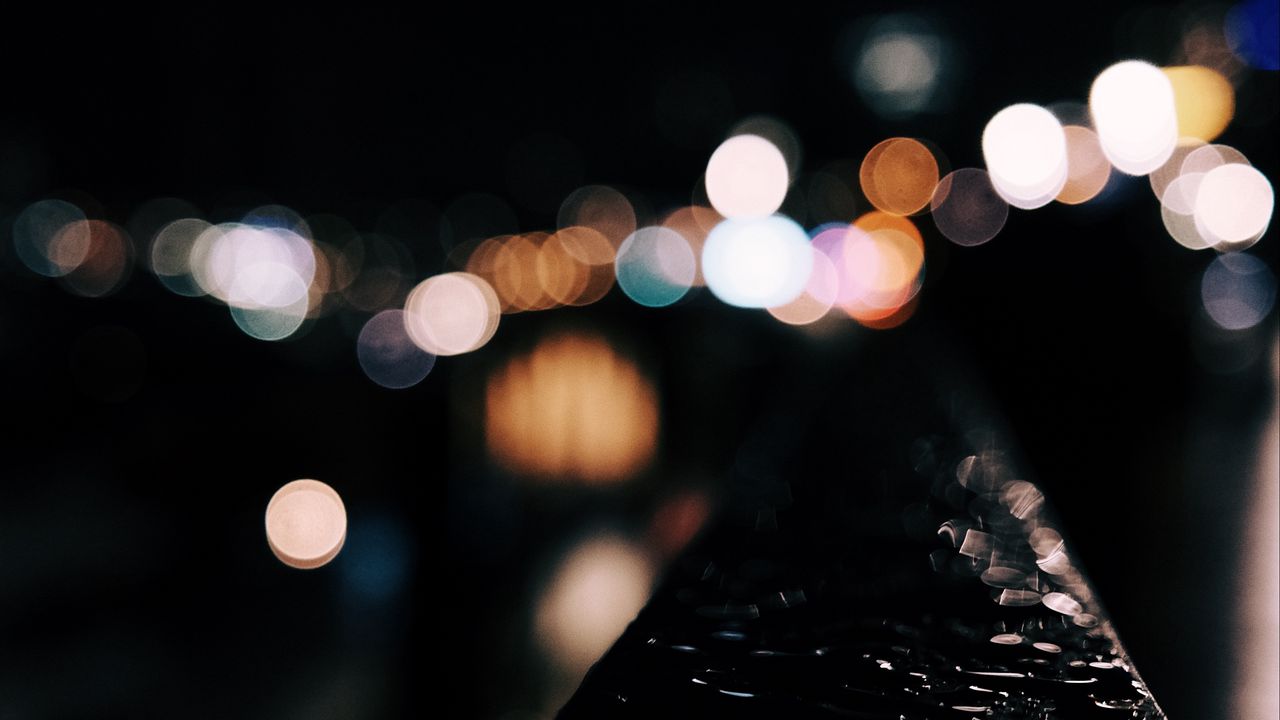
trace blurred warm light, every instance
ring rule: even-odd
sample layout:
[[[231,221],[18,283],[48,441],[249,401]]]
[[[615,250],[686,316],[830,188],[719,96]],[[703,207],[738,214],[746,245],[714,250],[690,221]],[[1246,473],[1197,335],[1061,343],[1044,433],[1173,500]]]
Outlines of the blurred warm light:
[[[694,253],[695,258],[701,258],[706,239],[711,230],[725,218],[711,208],[697,205],[678,208],[670,213],[662,222],[662,226],[678,232],[686,241]],[[706,285],[699,262],[697,266],[692,284],[698,288]]]
[[[592,334],[570,333],[544,338],[531,352],[514,357],[490,375],[486,392],[485,434],[489,452],[495,460],[514,471],[549,481],[616,482],[632,477],[646,465],[653,455],[658,431],[658,403],[656,391],[630,360],[614,351],[601,337]]]
[[[1201,148],[1205,147],[1206,143],[1198,138],[1182,137],[1178,142],[1173,152],[1167,161],[1148,175],[1149,182],[1155,197],[1163,203],[1167,188],[1178,178],[1186,174],[1188,170],[1183,169],[1186,158]],[[1190,171],[1202,173],[1206,170],[1194,170]],[[1191,213],[1190,209],[1178,212]],[[1190,201],[1194,204],[1194,195]]]
[[[1201,297],[1205,311],[1216,324],[1227,330],[1243,330],[1259,324],[1270,312],[1275,303],[1276,291],[1276,278],[1264,261],[1245,253],[1234,252],[1221,255],[1214,259],[1205,270],[1201,283]]]
[[[1274,192],[1271,184],[1263,174],[1251,166],[1233,163],[1213,168],[1206,173],[1200,183],[1196,196],[1194,210],[1196,226],[1205,239],[1216,247],[1231,246],[1236,249],[1249,245],[1261,237],[1268,227],[1274,207]]]
[[[654,577],[654,570],[648,557],[638,546],[617,536],[602,535],[587,540],[570,551],[557,568],[537,600],[534,628],[539,645],[563,672],[578,677],[608,649],[640,611],[649,596]]]
[[[12,233],[16,254],[28,269],[46,277],[61,277],[76,268],[88,253],[90,244],[85,213],[72,203],[56,199],[47,199],[35,202],[25,208],[14,221]]]
[[[1199,250],[1212,247],[1212,243],[1207,240],[1197,228],[1194,213],[1194,204],[1204,173],[1188,173],[1179,176],[1167,185],[1161,198],[1161,210],[1162,220],[1167,231],[1174,240],[1188,249]]]
[[[879,114],[886,117],[900,117],[914,114],[926,109],[936,94],[947,57],[942,39],[920,20],[912,16],[892,15],[877,20],[868,31],[852,71],[855,85],[865,101]]]
[[[1251,165],[1249,161],[1245,155],[1235,148],[1220,144],[1209,144],[1196,146],[1184,158],[1180,170],[1182,174],[1193,173],[1206,173],[1218,167],[1229,164]]]
[[[604,297],[613,286],[615,280],[614,261],[615,257],[614,246],[602,233],[587,227],[571,226],[558,231],[547,241],[562,249],[580,266],[586,277],[581,288],[568,299],[561,301],[568,305],[583,306],[593,303]]]
[[[544,238],[540,243],[535,261],[536,279],[549,305],[560,306],[574,304],[586,290],[591,278],[591,266],[572,252],[561,231]]]
[[[565,198],[558,212],[558,225],[561,229],[574,226],[590,228],[601,234],[616,248],[638,227],[636,212],[631,202],[619,191],[608,186],[593,185],[579,188]]]
[[[800,295],[806,287],[812,270],[813,258],[806,232],[793,221],[783,216],[771,216],[763,218],[730,218],[717,225],[709,235],[703,248],[702,263],[703,273],[710,290],[725,303],[741,307],[762,308],[785,305]]]
[[[504,252],[496,252],[492,255],[493,263],[490,269],[491,282],[504,312],[516,312],[541,309],[549,303],[538,276],[538,258],[541,244],[548,235],[541,233],[529,233],[502,237],[491,241],[502,245]],[[468,271],[480,274],[468,263]]]
[[[770,314],[782,322],[792,325],[809,325],[825,317],[834,305],[840,292],[840,277],[834,264],[828,255],[814,245],[811,250],[813,257],[813,267],[804,290],[799,296],[787,304],[768,308]]]
[[[1075,616],[1080,615],[1083,611],[1083,605],[1068,594],[1061,592],[1050,592],[1042,597],[1042,604],[1050,609],[1067,616]]]
[[[709,159],[705,176],[706,191],[712,206],[726,218],[755,218],[768,216],[778,210],[785,198],[790,180],[786,161],[781,151],[766,139],[755,135],[737,135],[723,142]]]
[[[947,175],[940,181],[931,201],[931,213],[938,230],[951,241],[961,246],[976,246],[987,242],[996,236],[1007,221],[1009,206],[996,192],[986,171],[973,168],[963,168]]]
[[[1024,209],[1033,209],[1051,202],[1062,190],[1068,178],[1067,142],[1062,126],[1056,117],[1042,106],[1024,103],[1010,106],[997,113],[986,125],[982,138],[983,154],[992,185],[1009,204]]]
[[[927,206],[939,181],[939,167],[933,153],[921,142],[908,138],[890,138],[873,147],[862,162],[859,175],[861,190],[875,208],[885,212],[898,215],[912,215]]]
[[[649,536],[650,544],[656,548],[661,557],[670,558],[681,552],[703,527],[711,514],[711,501],[706,492],[702,490],[681,490],[664,499],[654,513],[650,523]]]
[[[1172,85],[1168,77],[1157,67],[1141,61],[1125,61],[1110,66],[1097,76],[1090,90],[1089,106],[1104,153],[1119,171],[1132,175],[1144,175],[1161,166],[1171,156],[1178,139],[1178,121]]]
[[[1234,116],[1235,108],[1234,90],[1227,78],[1215,70],[1202,66],[1191,65],[1163,68],[1164,73],[1172,84],[1179,136],[1192,137],[1208,142],[1213,140],[1224,131]]]
[[[127,279],[132,266],[134,254],[131,240],[121,228],[103,220],[85,220],[71,223],[58,231],[50,245],[50,259],[59,267],[71,268],[60,278],[63,285],[73,293],[87,297],[103,297],[119,289]]]
[[[497,330],[500,313],[498,296],[488,282],[471,273],[455,272],[430,277],[415,287],[406,300],[404,317],[408,334],[415,344],[432,355],[454,355],[474,351],[488,342]]]
[[[1240,562],[1236,596],[1239,600],[1237,611],[1238,658],[1235,669],[1236,684],[1233,717],[1243,720],[1280,716],[1280,629],[1280,481],[1280,409],[1274,383],[1271,387],[1271,413],[1259,438],[1258,454],[1239,553]],[[1273,337],[1270,379],[1275,383],[1280,372],[1280,347]]]
[[[625,294],[638,304],[650,307],[662,307],[672,304],[684,296],[690,289],[697,269],[696,257],[685,238],[674,230],[661,226],[641,228],[627,238],[618,250],[616,262],[617,283]]]
[[[193,297],[202,296],[206,294],[192,276],[191,255],[197,239],[212,226],[199,218],[181,218],[165,224],[156,233],[151,243],[150,262],[151,270],[165,287],[176,294]]]
[[[341,549],[345,540],[347,523],[346,510],[340,497],[330,486],[317,480],[303,479],[288,483],[275,492],[268,505],[265,516],[266,533],[269,546],[278,559],[285,564],[298,569],[312,569],[320,567],[331,561]]]
[[[420,349],[408,335],[404,311],[392,309],[383,311],[372,317],[365,323],[357,339],[357,358],[362,369],[370,380],[383,387],[391,389],[400,389],[413,386],[425,378],[435,364],[435,356]]]
[[[1096,197],[1106,185],[1110,177],[1111,167],[1102,151],[1096,133],[1088,128],[1076,125],[1068,125],[1063,128],[1067,146],[1068,164],[1068,173],[1066,183],[1055,199],[1065,204],[1072,205],[1084,203]]]
[[[771,143],[782,153],[787,165],[789,177],[794,178],[798,176],[802,158],[802,147],[798,136],[790,126],[776,117],[760,115],[747,118],[733,125],[728,132],[729,136],[753,135],[763,138]]]

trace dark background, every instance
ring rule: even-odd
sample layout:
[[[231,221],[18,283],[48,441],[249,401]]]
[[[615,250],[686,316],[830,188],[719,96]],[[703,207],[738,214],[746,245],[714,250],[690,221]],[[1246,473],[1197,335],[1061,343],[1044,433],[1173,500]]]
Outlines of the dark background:
[[[265,344],[239,333],[223,306],[169,294],[140,266],[124,289],[105,299],[81,299],[23,269],[6,241],[0,287],[3,469],[0,473],[0,717],[392,717],[439,705],[451,716],[525,717],[539,706],[544,676],[527,636],[528,603],[546,557],[595,522],[626,524],[686,477],[717,483],[764,392],[814,341],[760,313],[725,308],[705,292],[668,310],[640,309],[616,291],[593,307],[504,317],[494,342],[476,354],[441,360],[426,381],[407,391],[386,391],[363,377],[353,351],[361,313],[324,318],[299,339]],[[15,17],[0,48],[0,214],[9,219],[39,197],[73,198],[94,215],[123,224],[146,199],[182,197],[218,221],[265,202],[344,216],[360,229],[385,226],[389,207],[445,206],[464,192],[488,192],[513,202],[521,230],[553,227],[555,207],[518,198],[529,138],[557,137],[580,158],[574,182],[625,186],[661,209],[688,203],[708,156],[736,120],[763,112],[787,121],[802,140],[806,169],[861,156],[880,139],[900,135],[931,139],[955,168],[981,165],[980,132],[993,113],[1014,102],[1084,101],[1095,74],[1130,56],[1170,65],[1180,23],[1212,8],[1146,9],[1113,3],[1060,10],[913,6],[947,33],[956,50],[950,103],[915,117],[881,120],[850,85],[838,48],[869,16],[903,9],[889,4],[773,8],[604,5],[585,10],[486,7],[402,13],[367,10],[246,13],[170,8],[139,15],[70,10]],[[1171,717],[1220,717],[1231,688],[1237,543],[1259,423],[1273,394],[1274,313],[1256,330],[1213,334],[1199,306],[1198,278],[1211,258],[1170,241],[1144,179],[1120,179],[1099,204],[1013,212],[1002,234],[983,247],[956,248],[923,219],[929,270],[918,313],[901,331],[935,334],[955,350],[932,360],[965,368],[1004,414],[1031,469],[1056,503],[1134,661]],[[477,422],[484,369],[565,323],[600,329],[636,355],[663,392],[663,453],[646,475],[624,489],[571,492],[521,486],[484,462]],[[331,567],[305,574],[280,566],[262,539],[261,516],[272,491],[295,477],[319,477],[341,491],[352,523],[347,547]],[[1236,120],[1221,138],[1275,179],[1276,75],[1247,70]],[[406,233],[419,279],[443,269],[440,228],[426,224],[422,235]],[[1275,268],[1272,229],[1254,251]],[[700,92],[709,76],[724,92]]]

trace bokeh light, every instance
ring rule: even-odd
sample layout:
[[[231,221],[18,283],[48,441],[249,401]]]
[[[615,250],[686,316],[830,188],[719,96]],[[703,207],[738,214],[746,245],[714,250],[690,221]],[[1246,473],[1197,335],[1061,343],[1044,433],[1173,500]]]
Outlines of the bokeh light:
[[[890,118],[909,116],[931,108],[945,87],[942,82],[947,69],[954,59],[949,51],[943,37],[921,18],[910,15],[889,15],[877,19],[868,28],[855,57],[850,64],[850,72],[855,86],[866,103],[879,115]]]
[[[670,212],[662,222],[662,226],[678,232],[686,241],[694,254],[695,258],[701,258],[706,239],[712,229],[725,218],[709,207],[695,205],[682,207]],[[697,287],[705,286],[705,279],[698,262],[692,284]]]
[[[898,215],[912,215],[927,206],[939,182],[939,166],[933,154],[922,142],[908,138],[890,138],[874,146],[864,158],[859,175],[860,185],[864,194],[874,207],[882,211]]]
[[[1216,70],[1201,66],[1190,65],[1164,68],[1163,72],[1169,80],[1173,90],[1179,136],[1195,138],[1208,142],[1218,137],[1227,127],[1235,114],[1235,92],[1229,80]]]
[[[767,139],[754,135],[737,135],[723,142],[709,159],[705,176],[706,192],[713,207],[726,218],[752,218],[768,216],[778,210],[785,198],[790,179],[784,154]]]
[[[768,312],[783,323],[794,325],[809,325],[825,317],[834,305],[840,292],[840,277],[834,264],[828,255],[816,246],[810,246],[813,257],[813,265],[808,282],[800,295],[787,304],[768,308]]]
[[[1087,202],[1097,196],[1106,185],[1110,177],[1111,167],[1104,154],[1095,132],[1088,128],[1076,125],[1067,125],[1063,129],[1066,140],[1068,160],[1068,171],[1066,183],[1055,199],[1065,204],[1075,205]]]
[[[1253,243],[1267,230],[1274,208],[1274,192],[1270,182],[1263,174],[1251,166],[1233,163],[1217,167],[1205,173],[1196,193],[1195,208],[1196,227],[1205,239],[1216,247],[1231,246],[1238,249]]]
[[[662,307],[672,304],[684,296],[692,286],[697,267],[696,257],[685,238],[674,230],[661,226],[641,228],[627,238],[618,250],[616,262],[617,283],[625,294],[638,304],[650,307]]]
[[[992,185],[1009,204],[1024,209],[1033,209],[1051,202],[1064,188],[1068,175],[1067,141],[1062,126],[1055,116],[1043,107],[1024,103],[1010,106],[997,113],[987,124],[982,135],[983,154]]]
[[[1205,173],[1196,173],[1181,174],[1168,184],[1161,198],[1161,210],[1162,220],[1168,233],[1177,242],[1188,249],[1199,250],[1212,247],[1212,243],[1208,241],[1196,227],[1195,210],[1195,200]]]
[[[572,226],[557,231],[548,241],[573,259],[585,276],[581,289],[574,293],[568,293],[562,303],[575,306],[585,306],[602,299],[613,286],[615,279],[614,261],[615,257],[614,246],[606,236],[592,228],[581,226]],[[573,286],[578,287],[576,278]],[[559,252],[554,249],[550,252]]]
[[[1174,151],[1166,162],[1148,175],[1148,180],[1156,198],[1162,202],[1168,186],[1178,178],[1189,172],[1205,172],[1208,168],[1201,170],[1190,170],[1184,169],[1184,161],[1193,153],[1204,147],[1207,143],[1197,138],[1184,137],[1179,139]],[[1191,204],[1194,204],[1194,196],[1191,196]],[[1180,212],[1191,213],[1190,209]]]
[[[568,333],[543,338],[530,352],[513,357],[489,376],[485,402],[485,436],[490,455],[500,464],[518,473],[548,482],[614,483],[630,478],[646,466],[654,454],[658,431],[658,400],[655,388],[630,360],[616,352],[604,339],[594,334]]]
[[[377,313],[365,323],[357,339],[357,357],[360,365],[367,377],[378,385],[391,389],[402,389],[415,385],[425,378],[435,364],[435,356],[419,348],[408,335],[405,314],[402,310],[392,309]]]
[[[731,127],[728,133],[730,137],[746,135],[754,135],[765,139],[777,148],[786,161],[789,177],[793,179],[799,175],[803,156],[801,143],[794,129],[778,118],[765,115],[760,115],[747,118],[738,122]]]
[[[702,269],[709,288],[722,302],[740,307],[763,308],[785,305],[799,296],[808,282],[813,262],[807,233],[793,221],[781,215],[763,218],[730,218],[717,225],[709,235],[703,249]]]
[[[448,356],[474,351],[488,342],[496,332],[500,315],[500,306],[497,294],[487,281],[471,273],[455,272],[430,277],[415,287],[406,301],[404,318],[408,334],[415,344],[430,354]]]
[[[1274,275],[1263,261],[1247,253],[1227,253],[1215,258],[1205,270],[1201,283],[1201,297],[1205,311],[1218,326],[1228,330],[1243,330],[1257,325],[1269,314],[1274,305],[1276,294],[1276,280]]]
[[[170,291],[183,296],[198,297],[206,294],[203,288],[197,283],[192,275],[191,256],[198,238],[212,226],[208,222],[197,218],[181,218],[163,225],[152,238],[149,261],[151,269],[159,281]]]
[[[1141,61],[1125,61],[1110,66],[1097,76],[1091,87],[1089,105],[1095,128],[1104,152],[1115,168],[1129,175],[1145,175],[1165,163],[1175,148],[1178,138],[1178,119],[1171,81],[1159,68]]]
[[[538,643],[563,672],[578,677],[610,647],[648,600],[654,577],[652,562],[640,547],[618,536],[602,535],[587,540],[571,550],[560,563],[537,600],[534,630]]]
[[[84,224],[86,216],[80,208],[69,202],[57,199],[44,199],[27,206],[15,219],[12,232],[15,251],[19,258],[28,269],[46,277],[61,277],[77,267],[89,251],[88,226]],[[75,229],[70,232],[65,231],[69,226]]]
[[[132,268],[134,253],[132,242],[128,235],[118,226],[103,220],[85,220],[71,223],[58,231],[50,245],[51,258],[58,267],[70,268],[59,280],[72,293],[86,297],[103,297],[113,293],[125,284]]]
[[[324,482],[302,478],[286,484],[275,493],[268,504],[265,515],[266,534],[270,549],[280,561],[289,566],[300,569],[314,569],[327,564],[339,553],[345,540],[347,524],[346,510],[338,493]]]
[[[604,236],[616,249],[639,225],[634,205],[620,191],[604,185],[590,185],[578,189],[568,195],[561,203],[557,218],[558,228],[585,227],[594,230]]]
[[[976,246],[987,242],[996,236],[1004,226],[1008,218],[1009,206],[995,190],[986,171],[974,168],[962,168],[947,175],[940,181],[930,204],[932,217],[938,230],[951,241],[962,246]]]

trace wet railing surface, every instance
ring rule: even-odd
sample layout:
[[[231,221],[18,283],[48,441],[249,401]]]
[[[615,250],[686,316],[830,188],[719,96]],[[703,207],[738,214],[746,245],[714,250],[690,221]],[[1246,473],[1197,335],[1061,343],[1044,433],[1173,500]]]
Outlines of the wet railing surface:
[[[803,371],[802,392],[778,391],[783,400],[750,431],[735,463],[731,488],[718,524],[676,563],[644,611],[586,678],[560,717],[716,717],[1013,718],[1065,719],[1165,717],[1137,673],[1038,486],[1026,478],[1002,431],[959,384],[928,368],[939,359],[909,342],[894,340],[858,349],[848,357],[822,358]],[[1083,520],[1071,526],[1077,532],[1100,531]]]

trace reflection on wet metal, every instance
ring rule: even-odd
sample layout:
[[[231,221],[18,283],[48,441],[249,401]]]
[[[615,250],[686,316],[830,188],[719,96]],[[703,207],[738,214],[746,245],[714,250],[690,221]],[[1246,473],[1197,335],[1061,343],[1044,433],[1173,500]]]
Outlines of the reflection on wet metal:
[[[650,603],[588,676],[560,718],[646,718],[670,714],[701,717],[852,717],[894,720],[949,718],[1068,720],[1121,717],[1136,720],[1164,718],[1097,600],[1041,487],[1028,479],[998,430],[965,395],[895,377],[896,361],[863,349],[872,359],[855,371],[876,381],[855,385],[850,397],[822,398],[824,412],[789,397],[797,405],[764,420],[739,451],[732,475],[734,489],[717,524],[676,563]],[[941,436],[938,427],[961,428]]]

